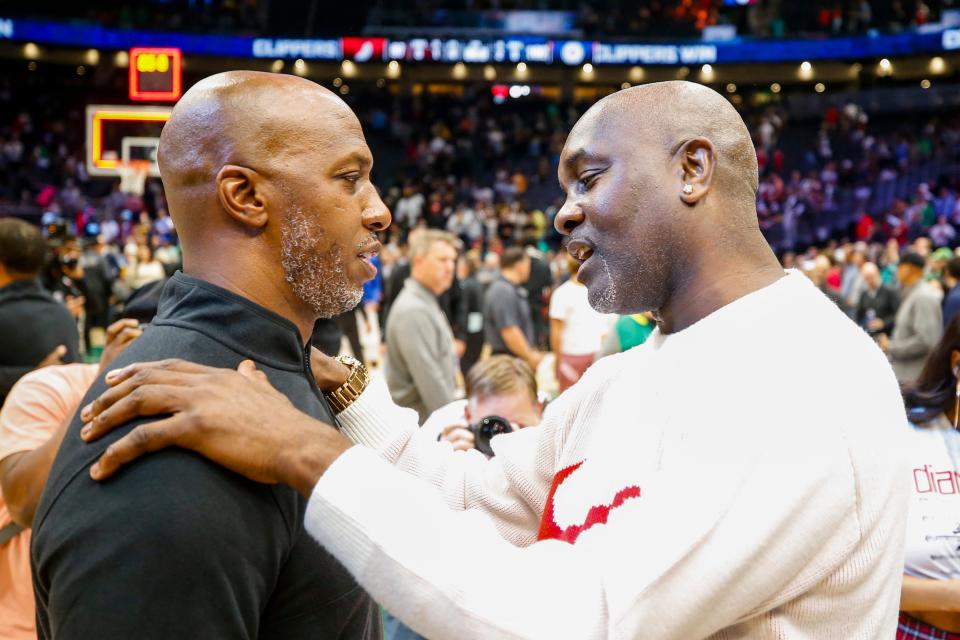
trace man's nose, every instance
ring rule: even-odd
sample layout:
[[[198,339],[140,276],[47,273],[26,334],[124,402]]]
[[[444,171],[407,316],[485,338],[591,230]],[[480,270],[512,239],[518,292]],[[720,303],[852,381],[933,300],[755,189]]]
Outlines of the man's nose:
[[[568,235],[578,226],[584,221],[584,216],[581,208],[567,199],[555,218],[554,225],[556,230],[563,235]]]
[[[372,231],[382,231],[389,227],[392,221],[391,213],[376,191],[374,191],[374,194],[368,203],[362,214],[362,223],[364,227]]]

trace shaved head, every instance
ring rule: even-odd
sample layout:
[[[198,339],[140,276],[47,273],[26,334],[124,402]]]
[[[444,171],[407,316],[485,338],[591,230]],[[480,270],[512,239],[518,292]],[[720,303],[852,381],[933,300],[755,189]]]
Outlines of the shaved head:
[[[678,81],[647,84],[616,92],[594,104],[570,131],[561,158],[559,178],[568,198],[556,221],[557,229],[571,237],[570,252],[583,263],[579,278],[587,285],[591,304],[599,311],[625,313],[654,311],[667,305],[677,291],[689,285],[693,267],[690,256],[712,256],[718,250],[772,254],[760,235],[755,206],[758,183],[758,166],[751,136],[739,114],[723,96],[700,84]]]
[[[161,133],[158,162],[170,211],[182,242],[185,272],[201,272],[206,278],[258,279],[260,289],[274,288],[290,307],[304,307],[314,318],[337,315],[358,303],[364,281],[372,276],[368,253],[375,248],[375,232],[389,224],[389,215],[368,177],[373,161],[357,117],[339,97],[313,82],[295,76],[247,71],[231,71],[204,78],[182,96]],[[249,266],[250,273],[238,278],[236,274]]]

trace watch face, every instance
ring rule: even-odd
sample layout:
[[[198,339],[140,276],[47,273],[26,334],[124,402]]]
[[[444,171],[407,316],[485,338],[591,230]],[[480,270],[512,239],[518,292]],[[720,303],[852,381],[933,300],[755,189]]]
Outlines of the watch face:
[[[348,355],[343,355],[338,358],[342,364],[352,367],[360,363],[357,359],[352,356]]]

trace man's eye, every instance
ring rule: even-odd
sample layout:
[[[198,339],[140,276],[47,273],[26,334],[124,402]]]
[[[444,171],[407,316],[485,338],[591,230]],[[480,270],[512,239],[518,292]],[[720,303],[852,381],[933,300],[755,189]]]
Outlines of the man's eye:
[[[584,193],[589,190],[595,176],[593,175],[590,175],[579,178],[576,184],[576,188],[579,193]]]
[[[358,173],[350,173],[352,174],[347,174],[343,176],[343,178],[353,183],[356,183],[360,178],[360,174]]]

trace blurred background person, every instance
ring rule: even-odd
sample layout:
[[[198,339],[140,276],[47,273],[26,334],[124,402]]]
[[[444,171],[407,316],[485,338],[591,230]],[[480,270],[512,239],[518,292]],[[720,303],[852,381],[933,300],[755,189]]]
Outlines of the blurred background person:
[[[150,283],[165,279],[167,275],[163,263],[157,260],[149,244],[144,243],[137,246],[135,256],[126,269],[125,279],[127,284],[132,290],[136,290]]]
[[[600,350],[596,355],[597,359],[616,353],[622,352],[644,343],[657,326],[650,312],[618,316],[612,328],[604,338]]]
[[[465,379],[466,398],[452,402],[432,413],[422,427],[423,437],[435,439],[450,443],[455,450],[467,451],[476,448],[475,432],[470,428],[485,417],[493,416],[505,419],[514,430],[535,426],[540,422],[543,407],[539,397],[537,381],[533,369],[523,360],[508,355],[499,355],[491,357],[476,364],[469,370]]]
[[[483,307],[484,291],[483,286],[478,277],[478,272],[480,268],[480,259],[477,251],[471,250],[460,256],[457,266],[461,289],[463,312],[465,316],[464,329],[464,353],[460,359],[460,367],[464,376],[480,358],[484,342],[484,328]]]
[[[567,254],[567,266],[570,276],[568,280],[555,289],[551,297],[549,309],[551,349],[555,357],[555,370],[560,394],[574,384],[594,361],[595,356],[601,349],[604,338],[617,320],[617,316],[597,312],[590,306],[587,296],[587,288],[577,279],[580,263]]]
[[[76,411],[87,390],[99,373],[142,333],[138,320],[126,319],[115,322],[107,331],[101,364],[72,364],[49,366],[26,375],[15,384],[0,412],[0,540],[0,636],[6,640],[24,640],[36,638],[35,610],[29,554],[30,532],[34,514],[53,461],[70,420]]]
[[[945,328],[960,312],[960,287],[956,286],[960,283],[960,257],[953,257],[946,264],[944,271],[944,282],[946,286],[946,292],[943,304],[943,321]]]
[[[500,277],[490,284],[485,296],[484,305],[485,336],[493,355],[511,355],[523,359],[535,370],[543,358],[543,354],[536,349],[534,329],[528,292],[523,286],[530,276],[531,259],[521,247],[511,247],[506,249],[500,259]]]
[[[385,378],[393,400],[399,405],[416,410],[422,423],[432,412],[454,400],[456,395],[456,372],[458,365],[452,329],[438,302],[438,297],[448,290],[453,280],[457,255],[457,238],[448,232],[431,229],[417,235],[409,250],[411,274],[392,306],[391,317],[386,330],[386,345]]]
[[[904,385],[914,382],[922,369],[925,359],[939,339],[942,331],[941,297],[924,278],[926,259],[917,252],[910,251],[902,254],[897,270],[897,277],[901,287],[901,301],[895,317],[893,331],[889,338],[884,334],[879,334],[878,343],[887,354],[899,381]]]
[[[0,406],[16,381],[37,367],[76,362],[79,356],[79,336],[75,318],[63,303],[59,302],[39,284],[39,276],[47,257],[47,243],[38,228],[19,219],[0,219]]]
[[[885,334],[889,335],[893,328],[894,320],[899,304],[899,297],[896,290],[882,282],[881,274],[877,266],[871,262],[866,262],[861,269],[864,286],[857,304],[856,321],[864,330],[873,335]]]
[[[957,524],[960,519],[960,434],[957,429],[960,398],[960,318],[954,318],[948,325],[942,337],[931,350],[915,383],[905,389],[904,397],[912,427],[907,447],[910,470],[911,501],[907,525],[905,560],[898,638],[952,638],[960,635],[960,555],[957,551]]]

